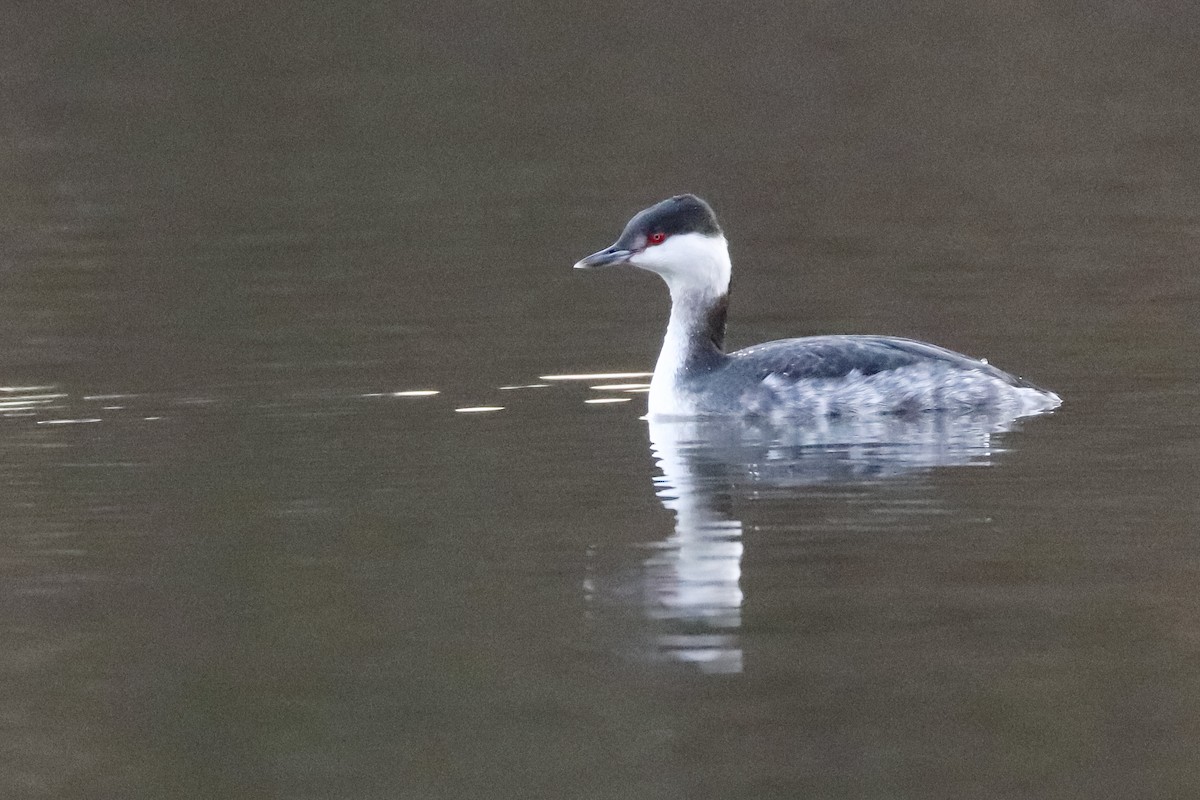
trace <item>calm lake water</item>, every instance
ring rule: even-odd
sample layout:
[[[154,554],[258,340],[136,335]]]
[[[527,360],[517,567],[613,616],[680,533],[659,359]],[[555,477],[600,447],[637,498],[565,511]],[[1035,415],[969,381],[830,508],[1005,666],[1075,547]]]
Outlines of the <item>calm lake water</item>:
[[[991,798],[1190,797],[1200,793],[1200,180],[1199,17],[1191,4],[798,4],[749,11],[718,2],[650,7],[606,1],[586,5],[299,3],[251,12],[237,4],[15,4],[0,27],[0,796],[7,798]],[[668,303],[656,277],[632,271],[574,274],[573,261],[611,242],[633,211],[680,190],[711,200],[732,242],[735,272],[730,334],[735,347],[782,336],[850,332],[907,335],[983,357],[1061,393],[1058,412],[1022,421],[936,417],[791,426],[644,422],[644,393],[603,386],[646,379],[543,380],[567,373],[641,373],[653,367]]]

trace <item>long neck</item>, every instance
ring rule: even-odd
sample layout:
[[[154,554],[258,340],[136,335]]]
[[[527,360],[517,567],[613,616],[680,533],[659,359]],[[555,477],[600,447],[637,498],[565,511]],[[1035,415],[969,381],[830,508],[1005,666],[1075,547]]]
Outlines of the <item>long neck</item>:
[[[672,304],[669,322],[652,381],[650,403],[652,412],[666,413],[668,405],[678,411],[678,386],[683,379],[711,371],[723,363],[729,286],[730,262],[724,238],[720,239],[696,254],[697,260],[685,274],[663,272],[670,291]]]
[[[714,297],[707,294],[672,289],[672,307],[664,342],[655,371],[656,375],[665,368],[676,373],[703,369],[720,360],[724,353],[728,299],[727,292]]]

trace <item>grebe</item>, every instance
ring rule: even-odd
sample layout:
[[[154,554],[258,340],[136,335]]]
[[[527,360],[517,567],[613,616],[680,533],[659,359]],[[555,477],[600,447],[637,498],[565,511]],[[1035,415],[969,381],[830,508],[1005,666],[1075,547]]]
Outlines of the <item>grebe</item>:
[[[992,409],[1018,416],[1053,409],[1062,403],[1058,396],[979,360],[926,343],[896,337],[863,335],[830,335],[773,341],[725,354],[724,346],[731,265],[727,241],[709,204],[692,194],[671,197],[634,215],[616,243],[575,263],[578,270],[626,263],[659,274],[669,286],[672,304],[665,340],[651,379],[648,408],[651,417],[720,415],[817,416]]]

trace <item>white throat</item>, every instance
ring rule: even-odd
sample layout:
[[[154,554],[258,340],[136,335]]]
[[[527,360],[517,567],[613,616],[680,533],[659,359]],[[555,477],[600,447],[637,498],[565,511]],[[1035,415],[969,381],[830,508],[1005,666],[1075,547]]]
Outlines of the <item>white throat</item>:
[[[632,265],[658,273],[668,285],[672,303],[671,312],[664,341],[651,382],[648,408],[650,416],[687,416],[695,413],[694,405],[681,389],[679,379],[689,356],[696,344],[696,337],[704,335],[709,314],[717,303],[728,294],[731,271],[727,240],[722,236],[710,236],[698,233],[688,233],[670,237],[663,244],[648,248],[629,260]]]

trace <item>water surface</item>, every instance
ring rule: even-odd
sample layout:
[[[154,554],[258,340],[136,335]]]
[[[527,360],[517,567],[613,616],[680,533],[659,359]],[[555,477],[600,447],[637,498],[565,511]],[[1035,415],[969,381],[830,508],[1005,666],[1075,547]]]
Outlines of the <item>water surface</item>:
[[[901,797],[1184,797],[1200,788],[1200,593],[1197,273],[1199,110],[1191,7],[841,7],[815,3],[746,12],[715,4],[653,10],[620,3],[537,9],[434,5],[86,7],[57,2],[17,5],[0,38],[0,544],[0,795],[16,798]],[[1062,394],[1060,411],[1027,421],[927,418],[784,429],[753,424],[648,424],[635,377],[543,380],[567,373],[641,373],[652,365],[666,317],[666,290],[646,273],[573,274],[574,260],[611,242],[633,211],[680,190],[712,201],[732,241],[735,271],[730,337],[734,346],[791,335],[851,332],[913,336],[985,358]]]

